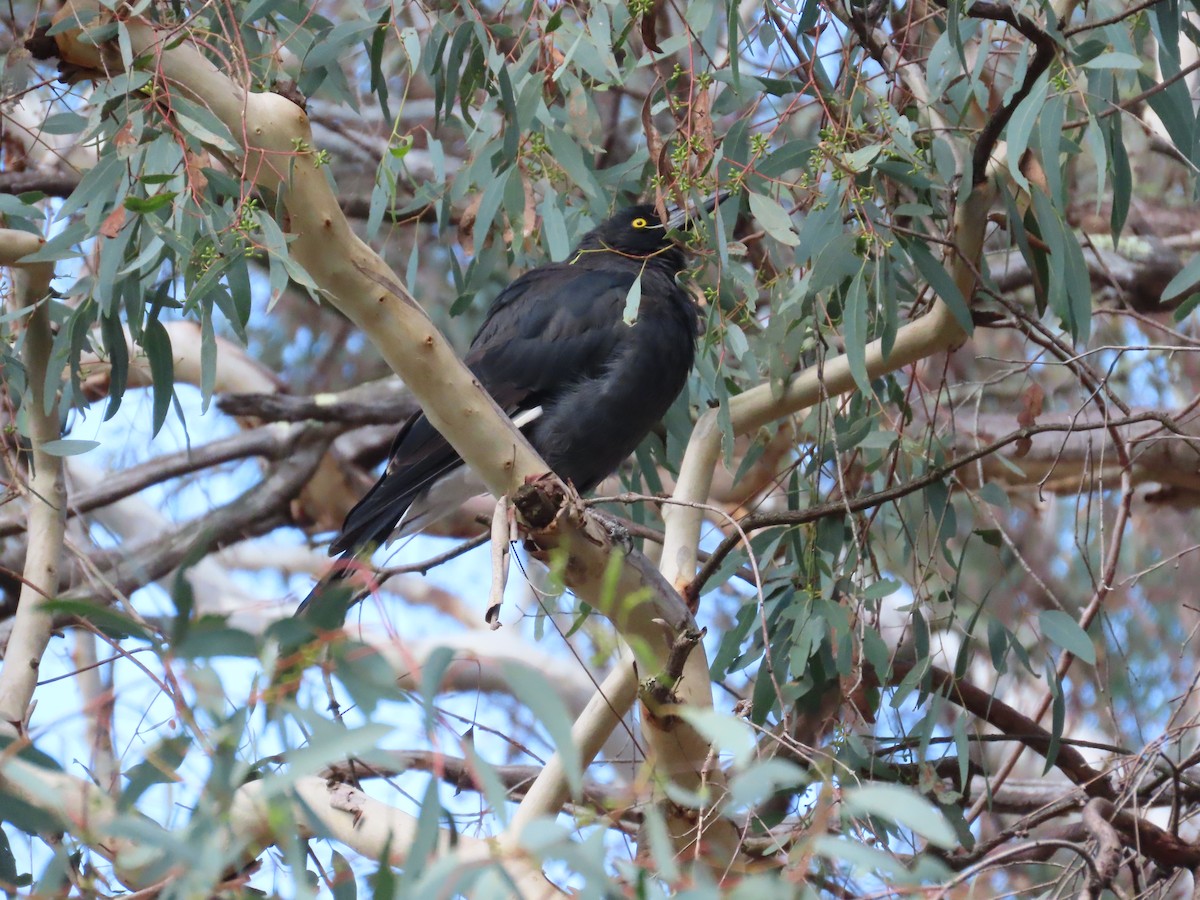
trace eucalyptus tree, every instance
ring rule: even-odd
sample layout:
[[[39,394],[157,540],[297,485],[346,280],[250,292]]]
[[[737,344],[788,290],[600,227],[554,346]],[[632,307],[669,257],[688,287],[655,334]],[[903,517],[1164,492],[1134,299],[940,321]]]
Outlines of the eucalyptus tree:
[[[0,246],[7,306],[1,321],[8,502],[1,513],[0,886],[37,894],[312,892],[406,896],[581,893],[868,896],[890,891],[1174,895],[1198,868],[1195,604],[1197,337],[1195,11],[1175,2],[733,3],[727,0],[570,4],[115,4],[70,0],[45,22],[30,4],[14,4],[7,25]],[[696,364],[684,393],[619,474],[586,498],[556,479],[456,355],[503,284],[545,260],[564,261],[578,236],[628,202],[683,203],[722,190],[737,197],[694,223],[687,286],[704,314]],[[291,610],[324,567],[324,542],[372,481],[397,425],[420,408],[491,491],[436,528],[439,538],[381,550],[354,580],[368,595],[346,622],[293,620]],[[638,319],[637,281],[625,317]]]

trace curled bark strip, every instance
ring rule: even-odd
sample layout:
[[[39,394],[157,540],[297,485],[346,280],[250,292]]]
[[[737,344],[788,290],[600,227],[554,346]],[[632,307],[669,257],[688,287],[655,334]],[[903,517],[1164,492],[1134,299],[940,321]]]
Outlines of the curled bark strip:
[[[510,504],[506,498],[502,498],[496,502],[491,524],[491,553],[492,575],[489,604],[485,614],[485,620],[493,631],[500,627],[499,615],[503,600],[508,577],[509,564],[510,530],[509,522]]]

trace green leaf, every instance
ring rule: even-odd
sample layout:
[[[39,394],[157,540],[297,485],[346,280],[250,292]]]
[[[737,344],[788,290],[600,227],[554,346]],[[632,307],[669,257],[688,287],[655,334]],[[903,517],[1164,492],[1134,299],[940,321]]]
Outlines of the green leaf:
[[[513,691],[515,697],[530,710],[546,729],[561,761],[573,796],[579,796],[582,789],[582,761],[578,747],[572,738],[571,729],[573,718],[562,700],[554,690],[548,688],[545,678],[523,665],[506,662],[502,665],[506,681]]]
[[[866,366],[866,347],[869,340],[867,307],[868,303],[867,293],[863,280],[863,270],[859,270],[846,291],[843,324],[846,357],[853,377],[859,388],[865,393],[870,393],[870,380]]]
[[[31,204],[37,202],[45,196],[39,192],[16,196],[9,194],[0,194],[0,215],[31,221],[45,219],[45,211]],[[32,224],[27,230],[34,231]],[[13,223],[8,227],[13,227]]]
[[[1200,303],[1200,293],[1193,293],[1184,300],[1173,312],[1173,319],[1176,323],[1180,322],[1190,314]]]
[[[731,321],[726,323],[724,336],[726,348],[735,360],[742,360],[750,351],[749,343],[743,330],[735,323]]]
[[[381,745],[391,732],[391,727],[381,724],[370,724],[351,729],[332,723],[327,723],[321,729],[314,731],[307,746],[286,753],[287,768],[284,772],[271,776],[265,784],[265,794],[269,797],[278,796],[289,790],[297,778],[319,772],[329,764],[350,757],[365,757]]]
[[[393,835],[389,832],[379,855],[377,867],[374,873],[369,876],[368,881],[372,897],[388,899],[397,897],[397,881],[396,874],[390,863],[390,849]]]
[[[968,304],[956,283],[942,264],[933,255],[925,244],[918,240],[904,241],[905,247],[920,273],[928,282],[930,286],[951,312],[958,323],[969,337],[973,333],[973,322]]]
[[[642,833],[655,867],[655,875],[670,883],[680,878],[679,864],[675,848],[661,809],[653,804],[648,804],[642,824]]]
[[[201,107],[190,104],[186,105],[190,115],[178,111],[179,101],[177,97],[172,97],[175,119],[184,132],[196,138],[205,145],[227,153],[237,153],[239,149],[225,125],[214,115]]]
[[[1102,69],[1139,70],[1142,66],[1144,61],[1130,53],[1112,51],[1099,54],[1083,64],[1083,68]]]
[[[903,585],[898,581],[892,579],[883,578],[870,584],[863,593],[864,599],[881,599],[890,595],[901,589]]]
[[[1146,97],[1146,102],[1162,121],[1172,141],[1185,158],[1191,159],[1195,145],[1196,124],[1187,80],[1179,79],[1167,85],[1151,80],[1145,73],[1140,73],[1140,80],[1144,89],[1156,89]],[[1162,75],[1170,76],[1165,65]],[[1166,54],[1160,54],[1160,60],[1164,58]]]
[[[146,752],[144,760],[123,773],[128,782],[120,798],[120,808],[129,810],[148,788],[156,784],[173,783],[182,780],[175,774],[185,758],[192,742],[188,735],[179,735],[161,740]]]
[[[1073,617],[1060,610],[1044,610],[1039,613],[1039,625],[1043,636],[1052,641],[1087,664],[1094,665],[1096,661],[1095,647],[1087,633]]]
[[[258,658],[259,652],[254,636],[245,631],[228,627],[223,618],[212,616],[205,616],[194,622],[188,624],[185,637],[172,648],[175,655],[182,659],[205,659],[217,657],[240,657],[248,659]]]
[[[973,533],[979,536],[988,545],[994,547],[998,547],[1002,546],[1002,538],[1000,530],[988,528],[989,529],[975,529]]]
[[[355,706],[362,710],[364,715],[370,715],[380,702],[409,699],[396,683],[395,670],[379,653],[354,641],[345,641],[334,646],[330,655],[330,660],[342,685],[350,696]]]
[[[79,183],[64,202],[58,213],[59,221],[68,219],[72,214],[86,206],[96,204],[104,214],[114,201],[122,197],[125,191],[126,170],[125,163],[114,156],[102,156],[95,166],[84,174]]]
[[[377,19],[377,25],[366,45],[370,73],[369,88],[378,98],[384,120],[388,121],[392,120],[388,99],[389,95],[387,77],[383,71],[383,56],[387,43],[392,10],[390,4],[384,6]],[[410,53],[410,75],[415,74],[415,67],[418,60],[413,58]],[[401,30],[401,36],[407,50],[408,43],[404,33],[410,29],[406,28]]]
[[[41,609],[52,615],[75,616],[90,623],[107,635],[120,639],[132,637],[148,641],[152,639],[151,635],[140,623],[108,607],[102,607],[90,602],[66,599],[52,599],[44,602]]]
[[[552,261],[559,262],[566,260],[570,251],[571,247],[567,237],[567,229],[565,217],[559,205],[559,198],[553,191],[548,189],[540,208],[542,223],[541,233]]]
[[[970,754],[970,745],[967,732],[967,715],[955,716],[955,722],[953,731],[957,758],[959,767],[960,784],[965,785],[969,784]]]
[[[883,150],[883,144],[872,144],[857,150],[843,157],[842,162],[844,166],[854,173],[864,172],[875,160]]]
[[[521,139],[520,128],[518,120],[516,99],[508,67],[504,66],[500,68],[497,74],[504,120],[502,129],[503,139],[503,157],[509,165],[516,161]]]
[[[142,342],[151,370],[153,401],[153,416],[152,435],[157,435],[165,421],[172,400],[174,371],[170,338],[163,325],[154,317],[146,322]]]
[[[355,872],[344,856],[334,850],[331,854],[333,874],[331,893],[334,900],[357,900],[357,884]]]
[[[454,651],[446,647],[436,647],[428,656],[421,669],[420,695],[425,707],[425,723],[430,732],[436,727],[437,715],[434,705],[434,701],[439,691],[442,680],[450,664],[454,658]]]
[[[783,699],[776,687],[786,682],[789,665],[789,643],[779,640],[770,646],[756,675],[752,697],[751,721],[756,725],[763,725],[772,711],[780,705]],[[734,751],[736,761],[739,748],[735,746],[727,748]]]
[[[81,255],[78,244],[90,237],[87,223],[80,219],[72,222],[51,238],[37,251],[22,257],[22,262],[53,262],[76,258]],[[97,207],[104,206],[99,201]]]
[[[1195,254],[1187,263],[1168,283],[1161,295],[1161,301],[1167,302],[1192,291],[1200,285],[1200,254]]]
[[[201,414],[207,412],[214,391],[217,372],[217,346],[213,320],[213,302],[203,303],[201,310],[201,395],[202,399]]]
[[[40,445],[39,449],[43,452],[53,456],[64,457],[78,455],[88,452],[101,445],[98,441],[86,440],[62,439],[49,441]]]
[[[755,748],[755,732],[745,721],[732,715],[715,710],[692,707],[682,707],[678,713],[719,752],[731,754],[734,767],[743,766],[752,759]],[[759,677],[765,680],[770,680],[764,670]]]
[[[15,856],[12,851],[8,836],[4,831],[0,829],[0,883],[12,885],[16,884],[19,874],[17,868]]]
[[[958,842],[955,832],[943,815],[933,804],[910,789],[896,785],[886,784],[873,784],[864,787],[847,789],[843,796],[843,807],[848,814],[859,816],[872,816],[884,819],[911,830],[936,846],[946,849],[954,848]]]
[[[579,143],[567,130],[559,128],[549,128],[544,133],[548,145],[553,155],[554,162],[565,171],[571,182],[591,200],[608,202],[606,192],[585,160]]]
[[[1078,240],[1063,218],[1062,213],[1042,190],[1036,187],[1032,189],[1033,207],[1042,236],[1050,251],[1048,255],[1049,276],[1048,295],[1051,305],[1075,340],[1083,342],[1089,338],[1091,325],[1091,282]]]
[[[1014,162],[1020,159],[1028,145],[1029,140],[1046,100],[1049,84],[1048,76],[1044,73],[1038,80],[1029,95],[1025,97],[1014,112],[1006,129],[1008,148],[1008,159]],[[1030,190],[1030,184],[1017,165],[1011,164],[1009,171],[1014,181],[1026,191]]]
[[[494,766],[479,755],[475,748],[474,742],[469,735],[463,741],[464,756],[474,777],[478,782],[484,796],[501,826],[507,825],[508,820],[508,791]]]
[[[1057,673],[1055,663],[1052,657],[1047,656],[1044,661],[1044,669],[1048,689],[1052,696],[1050,740],[1045,755],[1045,764],[1042,775],[1047,775],[1053,768],[1060,749],[1065,722],[1065,700],[1061,682]]]
[[[99,324],[104,346],[108,353],[110,368],[109,398],[104,415],[104,421],[110,420],[119,408],[127,386],[128,368],[128,348],[126,335],[116,311],[114,310],[109,314],[101,316]]]
[[[1007,655],[1009,644],[1009,633],[1002,623],[993,618],[988,620],[988,643],[991,660],[994,670],[999,674],[1004,674],[1008,671],[1007,660]]]
[[[350,51],[353,45],[364,41],[379,28],[375,21],[366,19],[339,22],[320,36],[320,40],[315,41],[305,60],[305,67],[310,70],[327,69],[333,66]]]
[[[863,872],[878,873],[899,882],[907,873],[902,863],[898,861],[892,853],[854,840],[823,834],[815,837],[811,842],[811,851],[841,865],[849,864],[852,869]]]
[[[748,197],[751,214],[772,238],[788,246],[796,246],[801,242],[792,224],[791,218],[783,207],[773,199],[757,193],[750,193]]]
[[[1121,116],[1109,116],[1105,123],[1105,133],[1110,149],[1113,192],[1110,218],[1114,243],[1118,240],[1127,217],[1132,194],[1132,172],[1124,139]],[[1114,95],[1114,105],[1117,103]]]
[[[757,173],[767,178],[778,178],[790,171],[807,167],[813,153],[817,149],[818,145],[810,141],[802,140],[793,140],[770,152],[761,160],[756,168]]]
[[[1042,156],[1047,190],[1048,194],[1060,208],[1064,204],[1063,169],[1061,162],[1061,147],[1063,143],[1063,126],[1066,104],[1062,94],[1049,97],[1043,108],[1038,124],[1038,146]]]
[[[411,72],[416,73],[419,68],[421,56],[421,44],[419,34],[415,28],[410,26],[401,29],[400,33],[401,41],[408,59]]]
[[[1097,191],[1097,197],[1102,196],[1106,189],[1106,178],[1110,168],[1108,157],[1109,147],[1104,130],[1096,120],[1089,108],[1088,113],[1089,124],[1085,127],[1082,137],[1092,158],[1096,169]]]
[[[736,806],[748,806],[760,804],[782,790],[798,788],[807,785],[811,780],[811,776],[805,770],[795,763],[785,759],[769,759],[751,765],[730,780],[730,800]]]
[[[277,222],[270,216],[261,210],[256,212],[255,219],[262,231],[264,242],[268,250],[270,264],[269,275],[272,291],[272,305],[287,286],[287,279],[290,278],[311,292],[317,292],[316,283],[302,266],[292,259],[288,250],[288,240]]]
[[[34,744],[27,743],[7,734],[0,734],[0,757],[4,756],[13,755],[29,763],[54,772],[64,772],[62,765],[53,757],[37,748]],[[4,805],[0,803],[0,821],[13,821],[4,817]],[[19,748],[14,751],[10,749],[14,743],[19,743]]]
[[[496,173],[485,189],[478,208],[476,218],[472,227],[476,252],[482,251],[487,236],[499,211],[507,184],[514,171],[513,169],[508,169],[501,173]]]
[[[427,862],[436,859],[443,816],[452,824],[453,820],[448,816],[440,802],[437,779],[431,777],[427,784],[424,796],[420,804],[416,833],[412,840],[411,846],[407,848],[407,856],[404,873],[396,892],[396,897],[415,896],[410,884],[425,870]]]
[[[49,116],[40,126],[40,131],[45,134],[64,135],[81,133],[87,126],[88,122],[87,118],[76,113],[67,111]]]
[[[90,29],[84,27],[100,18],[102,10],[98,7],[93,10],[85,7],[80,9],[79,13],[72,16],[65,16],[46,30],[47,36],[61,35],[65,31],[83,29],[85,33],[81,36],[85,42],[95,40],[96,31],[100,31],[100,25]]]
[[[61,831],[65,824],[53,814],[1,789],[0,790],[0,822],[9,823],[20,831],[30,835],[48,834]],[[51,894],[45,894],[40,896],[65,896],[67,892],[60,893],[56,891]]]

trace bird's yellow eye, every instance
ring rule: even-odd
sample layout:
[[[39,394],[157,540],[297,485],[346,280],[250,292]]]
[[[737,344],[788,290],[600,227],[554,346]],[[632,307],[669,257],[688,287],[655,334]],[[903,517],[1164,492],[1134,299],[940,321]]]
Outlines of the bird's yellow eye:
[[[636,229],[642,229],[647,227],[648,223],[646,219],[641,217],[639,217],[632,220],[631,226]]]

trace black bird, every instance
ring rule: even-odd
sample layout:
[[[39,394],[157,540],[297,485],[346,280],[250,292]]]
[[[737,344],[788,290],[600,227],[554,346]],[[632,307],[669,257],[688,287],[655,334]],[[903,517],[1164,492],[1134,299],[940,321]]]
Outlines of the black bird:
[[[665,413],[681,391],[693,363],[699,319],[696,305],[675,279],[685,266],[685,254],[670,232],[690,225],[687,210],[673,211],[665,225],[651,204],[624,208],[584,236],[567,261],[535,267],[509,284],[495,299],[464,360],[484,388],[523,431],[536,451],[557,475],[585,493],[618,468]],[[349,513],[329,552],[345,562],[385,542],[399,526],[399,535],[412,534],[451,512],[486,488],[421,412],[404,423],[392,445],[385,473]],[[632,325],[625,321],[626,308],[638,279],[641,296]],[[300,612],[329,579],[329,575],[300,606]],[[339,565],[331,578],[343,578],[349,568]],[[725,198],[720,194],[708,199],[707,210]]]

